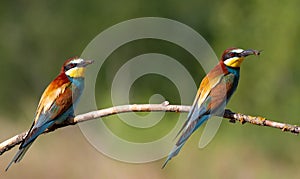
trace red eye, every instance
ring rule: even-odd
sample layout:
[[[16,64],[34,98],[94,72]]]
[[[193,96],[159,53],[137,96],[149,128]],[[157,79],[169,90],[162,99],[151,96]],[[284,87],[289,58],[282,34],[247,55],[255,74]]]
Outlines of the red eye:
[[[230,57],[232,57],[236,56],[235,53],[230,53]]]

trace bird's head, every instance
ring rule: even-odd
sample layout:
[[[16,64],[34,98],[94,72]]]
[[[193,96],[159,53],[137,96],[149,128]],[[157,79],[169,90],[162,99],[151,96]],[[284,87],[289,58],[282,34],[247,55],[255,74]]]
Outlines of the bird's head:
[[[223,54],[221,59],[224,63],[226,66],[235,68],[239,68],[241,64],[245,58],[246,57],[250,55],[259,55],[260,53],[261,52],[257,50],[253,50],[251,49],[245,50],[237,48],[228,48],[230,49],[226,49]]]
[[[69,59],[64,63],[64,65],[62,67],[61,72],[65,73],[68,77],[75,78],[83,78],[84,76],[86,66],[93,63],[95,61],[91,60],[84,60],[80,58],[76,57],[73,58]]]

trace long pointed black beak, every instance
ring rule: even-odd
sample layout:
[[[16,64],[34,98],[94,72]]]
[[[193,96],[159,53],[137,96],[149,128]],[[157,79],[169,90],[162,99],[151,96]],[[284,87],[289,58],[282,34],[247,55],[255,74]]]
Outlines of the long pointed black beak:
[[[95,60],[84,60],[84,62],[82,62],[80,66],[86,67],[87,66],[95,62],[93,61]]]
[[[251,55],[260,55],[261,50],[260,52],[259,50],[247,49],[249,50],[244,50],[241,54],[241,56],[245,57]]]

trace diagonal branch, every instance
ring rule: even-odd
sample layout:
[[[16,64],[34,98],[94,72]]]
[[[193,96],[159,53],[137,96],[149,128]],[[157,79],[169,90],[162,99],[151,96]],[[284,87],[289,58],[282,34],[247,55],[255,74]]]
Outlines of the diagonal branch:
[[[163,102],[165,103],[159,104],[138,104],[117,106],[99,110],[90,112],[83,114],[78,115],[74,118],[68,119],[65,123],[57,125],[52,126],[51,128],[44,132],[45,133],[51,132],[59,128],[66,127],[64,126],[74,125],[78,123],[96,119],[99,118],[121,113],[134,112],[169,112],[188,113],[191,106],[179,105],[169,105],[168,101]],[[295,134],[299,134],[300,130],[299,126],[271,121],[265,118],[261,117],[255,117],[238,113],[233,112],[228,109],[226,109],[222,117],[229,119],[230,122],[234,123],[237,121],[241,123],[241,124],[248,123],[256,125],[265,126],[281,129],[283,131],[287,131]],[[7,151],[11,149],[22,142],[26,135],[27,131],[19,134],[1,143],[0,144],[0,155]]]

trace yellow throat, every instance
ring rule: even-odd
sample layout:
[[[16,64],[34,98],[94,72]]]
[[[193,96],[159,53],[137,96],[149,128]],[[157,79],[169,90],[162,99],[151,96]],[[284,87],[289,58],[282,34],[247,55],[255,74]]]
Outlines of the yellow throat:
[[[64,73],[66,74],[66,75],[72,78],[77,78],[84,77],[85,72],[85,68],[83,67],[76,67],[71,69],[70,69]]]
[[[224,64],[227,66],[235,68],[240,67],[240,66],[244,59],[244,57],[232,57],[234,58],[230,58],[224,61]]]

